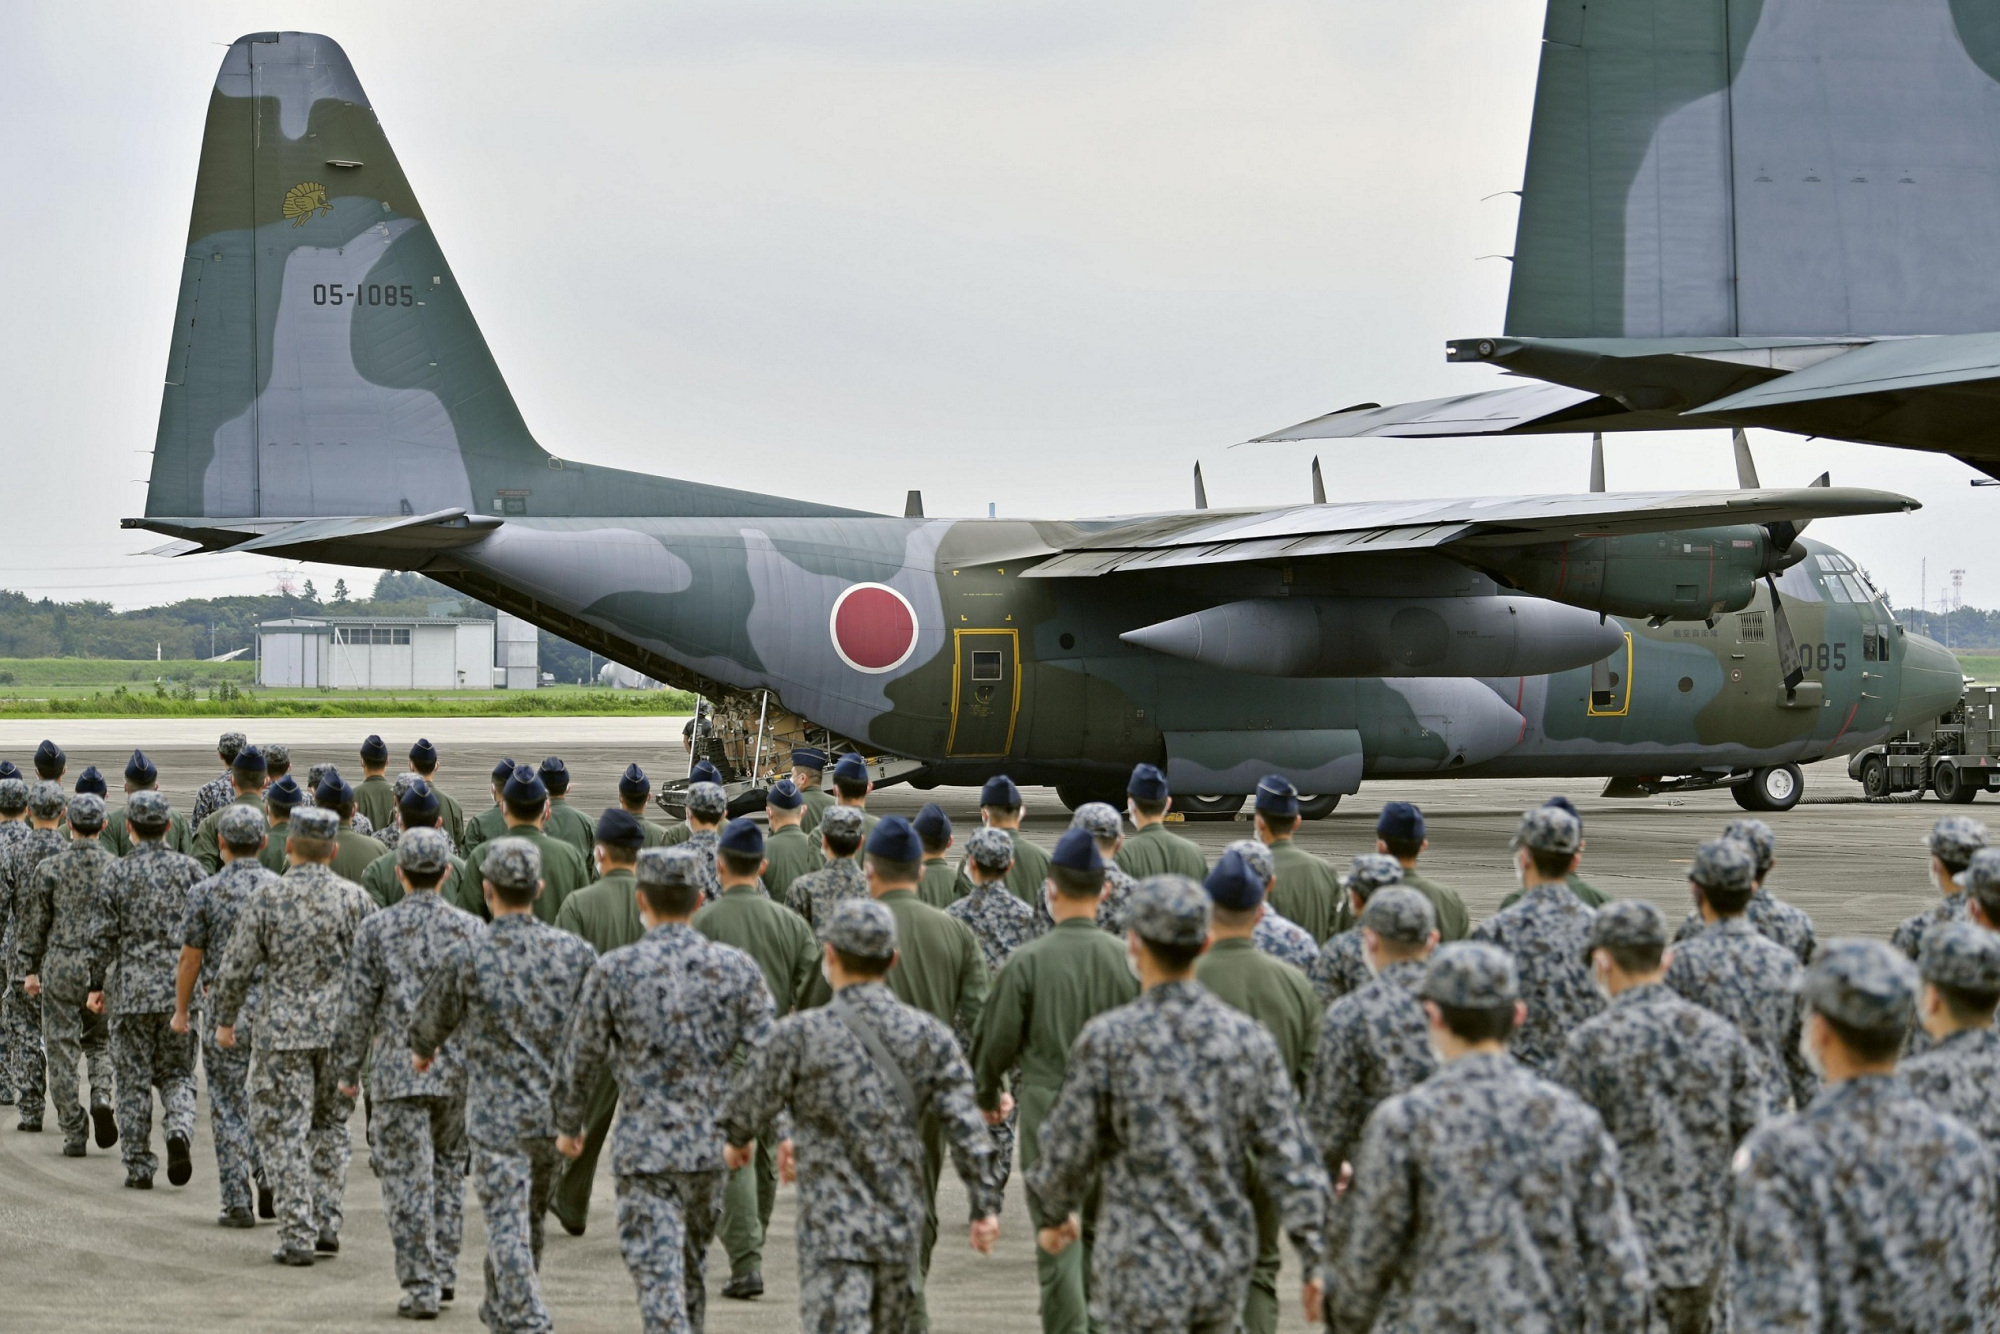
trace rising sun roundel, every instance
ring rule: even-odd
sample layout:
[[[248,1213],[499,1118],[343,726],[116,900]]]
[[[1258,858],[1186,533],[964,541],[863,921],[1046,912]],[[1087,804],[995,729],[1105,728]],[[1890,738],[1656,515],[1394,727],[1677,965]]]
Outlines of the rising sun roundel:
[[[917,625],[913,606],[905,596],[889,586],[877,583],[858,583],[847,588],[835,599],[829,621],[830,636],[834,649],[844,663],[857,671],[874,674],[891,671],[905,663],[916,647]]]

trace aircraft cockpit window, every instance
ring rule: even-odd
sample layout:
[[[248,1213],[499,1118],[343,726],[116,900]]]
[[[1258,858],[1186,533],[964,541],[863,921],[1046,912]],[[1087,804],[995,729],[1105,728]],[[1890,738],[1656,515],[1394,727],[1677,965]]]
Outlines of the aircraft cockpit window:
[[[972,664],[971,679],[976,682],[983,681],[1001,681],[1003,676],[1001,651],[975,650],[972,654]]]
[[[1801,563],[1781,572],[1776,581],[1780,592],[1785,596],[1798,601],[1817,603],[1825,601],[1809,569],[1808,563]]]

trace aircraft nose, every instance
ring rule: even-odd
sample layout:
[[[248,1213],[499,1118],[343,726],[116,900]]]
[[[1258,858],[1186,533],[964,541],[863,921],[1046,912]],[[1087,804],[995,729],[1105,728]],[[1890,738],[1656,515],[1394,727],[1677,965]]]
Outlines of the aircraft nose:
[[[1901,726],[1914,728],[1935,720],[1958,703],[1964,691],[1964,675],[1958,659],[1944,646],[1925,636],[1909,634],[1906,641],[1896,719]]]

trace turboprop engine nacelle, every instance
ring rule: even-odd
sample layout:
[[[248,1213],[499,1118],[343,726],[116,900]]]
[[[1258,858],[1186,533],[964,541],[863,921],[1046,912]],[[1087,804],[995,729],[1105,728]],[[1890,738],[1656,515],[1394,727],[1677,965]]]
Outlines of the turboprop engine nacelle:
[[[1126,642],[1226,670],[1276,677],[1497,677],[1544,674],[1584,666],[1604,658],[1624,644],[1623,631],[1591,612],[1523,595],[1436,599],[1296,597],[1239,600],[1123,633]]]
[[[1764,525],[1741,525],[1718,528],[1599,537],[1515,548],[1462,548],[1451,553],[1508,586],[1539,597],[1600,613],[1638,618],[1699,619],[1748,606],[1760,579],[1795,565],[1805,554],[1789,530],[1782,545]]]

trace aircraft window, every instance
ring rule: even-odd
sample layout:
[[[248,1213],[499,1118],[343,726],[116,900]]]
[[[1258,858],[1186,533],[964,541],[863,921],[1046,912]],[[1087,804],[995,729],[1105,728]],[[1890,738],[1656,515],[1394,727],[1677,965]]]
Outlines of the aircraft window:
[[[1878,661],[1878,638],[1876,626],[1871,623],[1863,625],[1863,649],[1862,656],[1864,661]]]
[[[1832,601],[1838,603],[1847,603],[1853,600],[1850,596],[1843,580],[1843,576],[1835,574],[1827,574],[1823,577],[1826,591]]]
[[[1778,588],[1783,595],[1798,601],[1816,603],[1825,602],[1805,563],[1786,569],[1777,579]]]
[[[972,655],[972,681],[998,681],[1002,679],[1002,653],[997,650],[975,650]]]

